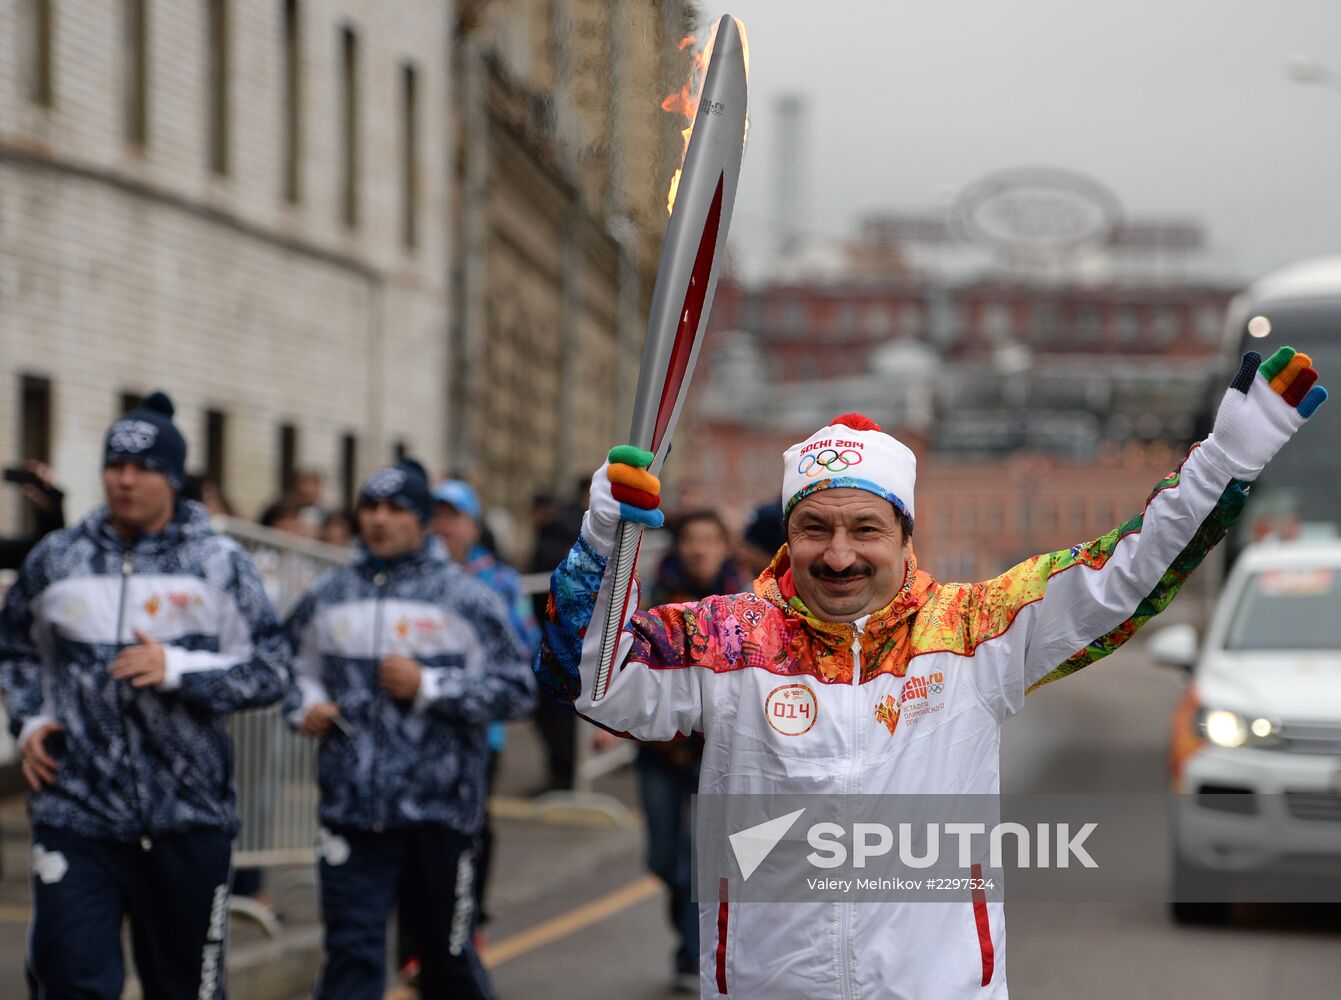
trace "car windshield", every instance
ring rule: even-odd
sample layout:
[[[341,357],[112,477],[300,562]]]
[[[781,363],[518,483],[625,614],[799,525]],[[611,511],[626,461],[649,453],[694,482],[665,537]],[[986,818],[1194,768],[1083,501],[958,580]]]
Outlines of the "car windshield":
[[[1341,572],[1334,568],[1293,568],[1261,571],[1250,576],[1239,600],[1225,641],[1225,649],[1232,651],[1277,650],[1324,650],[1341,651]]]

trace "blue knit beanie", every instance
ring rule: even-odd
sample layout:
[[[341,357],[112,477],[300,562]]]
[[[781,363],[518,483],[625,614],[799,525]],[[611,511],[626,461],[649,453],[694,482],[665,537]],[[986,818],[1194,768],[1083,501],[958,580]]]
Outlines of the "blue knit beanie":
[[[169,397],[163,391],[154,391],[135,408],[116,420],[109,428],[105,438],[103,467],[129,462],[164,475],[175,490],[180,490],[184,482],[187,447],[185,439],[172,420],[175,409]]]
[[[380,469],[371,475],[361,489],[358,501],[359,507],[385,500],[415,513],[425,525],[431,517],[434,503],[424,465],[411,458],[405,458],[391,466]]]

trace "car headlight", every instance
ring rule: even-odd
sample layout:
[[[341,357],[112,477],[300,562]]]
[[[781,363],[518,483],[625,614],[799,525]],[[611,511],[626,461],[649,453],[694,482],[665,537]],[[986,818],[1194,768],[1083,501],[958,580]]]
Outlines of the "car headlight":
[[[1262,717],[1247,717],[1231,710],[1207,708],[1202,707],[1198,715],[1197,729],[1207,741],[1217,746],[1227,748],[1237,748],[1245,746],[1270,746],[1279,742],[1279,725],[1272,720]]]

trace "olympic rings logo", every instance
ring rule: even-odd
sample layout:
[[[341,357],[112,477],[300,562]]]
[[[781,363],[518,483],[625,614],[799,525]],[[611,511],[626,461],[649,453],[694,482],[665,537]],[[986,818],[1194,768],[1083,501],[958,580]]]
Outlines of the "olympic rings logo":
[[[861,462],[862,454],[858,451],[851,449],[838,450],[833,448],[826,448],[817,453],[804,455],[801,459],[797,471],[808,478],[816,478],[825,472],[840,473]]]

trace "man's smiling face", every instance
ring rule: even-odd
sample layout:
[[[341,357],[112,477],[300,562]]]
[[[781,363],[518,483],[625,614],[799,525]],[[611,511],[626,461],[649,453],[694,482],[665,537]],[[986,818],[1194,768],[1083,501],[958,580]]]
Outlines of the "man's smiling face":
[[[911,540],[905,538],[895,509],[890,502],[862,489],[840,488],[819,491],[798,502],[786,522],[792,571],[798,595],[812,612],[827,621],[849,622],[880,609],[891,602],[903,585]]]

